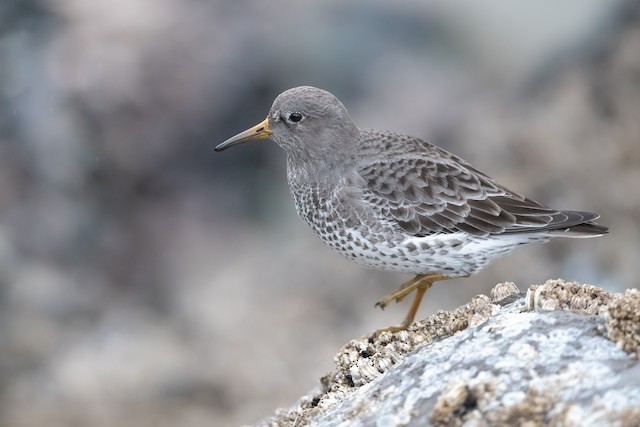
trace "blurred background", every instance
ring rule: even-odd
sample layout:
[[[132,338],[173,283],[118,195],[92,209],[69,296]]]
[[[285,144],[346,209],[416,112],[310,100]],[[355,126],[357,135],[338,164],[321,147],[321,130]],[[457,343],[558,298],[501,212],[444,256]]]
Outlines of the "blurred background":
[[[0,426],[215,426],[253,423],[316,386],[320,376],[333,368],[332,356],[348,340],[402,320],[408,303],[377,311],[373,304],[409,277],[365,270],[326,248],[297,217],[287,189],[284,152],[271,142],[251,143],[217,154],[213,146],[264,119],[277,93],[303,83],[328,89],[342,100],[359,126],[382,128],[421,137],[458,154],[513,189],[554,207],[598,211],[612,234],[599,239],[563,241],[521,249],[472,278],[439,283],[429,292],[418,317],[459,306],[501,281],[513,281],[521,288],[556,277],[597,285],[613,292],[636,286],[640,247],[640,2],[620,0],[514,1],[353,1],[93,0],[4,0],[0,6]]]

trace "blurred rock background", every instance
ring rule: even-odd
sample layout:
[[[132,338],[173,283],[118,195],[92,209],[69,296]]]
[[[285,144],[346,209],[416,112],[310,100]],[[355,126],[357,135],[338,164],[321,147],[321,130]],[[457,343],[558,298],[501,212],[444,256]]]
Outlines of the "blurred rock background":
[[[461,1],[315,1],[41,0],[5,0],[0,6],[0,426],[201,426],[250,424],[317,385],[317,378],[332,368],[331,358],[345,341],[402,319],[406,304],[379,312],[372,305],[408,277],[360,269],[325,247],[296,216],[286,185],[284,153],[271,143],[251,143],[216,155],[213,146],[264,118],[275,95],[290,87],[308,83],[331,91],[342,100],[359,126],[383,128],[422,137],[458,154],[511,188],[555,207],[598,211],[613,231],[604,239],[561,241],[520,250],[472,278],[437,284],[430,292],[419,316],[458,306],[502,280],[515,281],[521,288],[556,277],[590,283],[615,291],[636,286],[640,246],[640,2],[620,0],[511,3],[507,0]]]

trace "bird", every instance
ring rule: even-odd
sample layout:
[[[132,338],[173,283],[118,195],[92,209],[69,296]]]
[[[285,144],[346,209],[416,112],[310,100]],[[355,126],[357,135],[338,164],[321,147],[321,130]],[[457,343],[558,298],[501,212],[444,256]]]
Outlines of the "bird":
[[[248,141],[270,138],[285,151],[287,159],[287,179],[297,212],[323,242],[346,257],[365,267],[386,271],[409,273],[414,276],[375,304],[383,309],[393,301],[399,302],[415,291],[413,300],[401,325],[378,329],[376,333],[404,331],[412,324],[424,296],[434,282],[473,275],[496,259],[512,252],[515,248],[532,243],[543,243],[557,237],[576,238],[596,237],[608,233],[608,228],[594,223],[600,216],[595,212],[553,209],[510,190],[456,155],[418,138],[384,130],[360,129],[351,119],[344,104],[329,92],[312,86],[301,86],[286,90],[276,97],[264,121],[228,139],[215,147],[217,152]]]

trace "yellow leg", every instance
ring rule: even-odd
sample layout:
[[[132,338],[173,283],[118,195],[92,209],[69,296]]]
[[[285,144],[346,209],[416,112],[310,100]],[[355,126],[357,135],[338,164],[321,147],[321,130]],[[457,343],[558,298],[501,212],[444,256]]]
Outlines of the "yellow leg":
[[[429,275],[418,275],[412,279],[404,283],[396,290],[388,295],[375,305],[383,309],[392,301],[400,302],[408,295],[415,290],[416,294],[413,300],[408,312],[400,326],[393,326],[377,330],[376,335],[386,331],[391,332],[395,332],[407,329],[414,319],[425,293],[432,286],[433,282],[437,281],[450,279],[450,277],[439,274],[433,274]]]
[[[425,276],[421,275],[417,275],[412,279],[405,282],[397,289],[391,293],[386,296],[381,300],[376,303],[375,306],[384,309],[390,303],[395,300],[396,302],[400,302],[408,295],[414,290],[419,287],[419,283],[422,281]]]

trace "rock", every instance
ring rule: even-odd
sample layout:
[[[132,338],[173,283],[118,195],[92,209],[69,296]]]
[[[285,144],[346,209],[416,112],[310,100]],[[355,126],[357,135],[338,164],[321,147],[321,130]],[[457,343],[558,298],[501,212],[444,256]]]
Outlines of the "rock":
[[[640,422],[640,293],[635,288],[620,294],[609,293],[597,287],[566,282],[558,279],[530,287],[526,294],[521,294],[513,283],[500,283],[491,292],[491,298],[481,294],[467,304],[451,312],[441,311],[426,319],[415,323],[406,331],[350,341],[335,357],[336,370],[321,379],[321,388],[301,398],[295,407],[278,410],[275,416],[261,421],[256,425],[275,427],[312,425],[317,426],[488,426],[521,425],[597,426],[604,425],[635,426]]]

